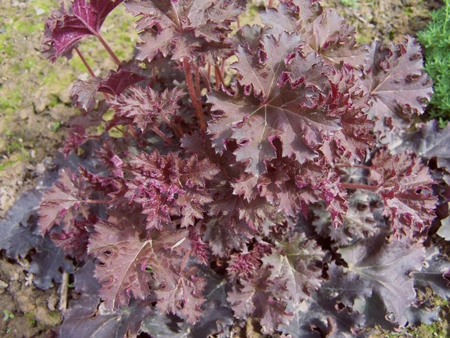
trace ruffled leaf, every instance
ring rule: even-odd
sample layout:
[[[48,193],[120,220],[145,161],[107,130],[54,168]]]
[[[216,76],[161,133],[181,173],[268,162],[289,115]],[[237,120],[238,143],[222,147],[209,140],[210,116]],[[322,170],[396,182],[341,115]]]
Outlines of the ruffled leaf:
[[[383,301],[386,313],[386,318],[390,318],[390,321],[397,323],[402,326],[406,325],[405,311],[415,299],[414,280],[412,272],[420,271],[425,257],[425,250],[421,244],[411,244],[406,241],[393,240],[389,243],[385,240],[384,233],[376,237],[360,241],[352,246],[337,250],[348,264],[349,273],[358,275],[361,282],[368,295],[374,293]]]
[[[423,165],[416,156],[404,153],[393,156],[389,155],[386,151],[382,151],[375,156],[372,161],[374,169],[377,173],[372,172],[371,182],[379,186],[376,192],[382,196],[384,203],[384,215],[390,217],[392,227],[395,235],[399,237],[406,236],[413,240],[414,234],[421,233],[430,226],[435,216],[436,196],[432,196],[431,186],[434,182],[431,177],[427,167]]]
[[[400,129],[409,125],[413,116],[423,114],[425,105],[430,99],[432,92],[432,83],[422,69],[423,65],[422,55],[419,44],[412,37],[407,37],[401,44],[393,44],[388,48],[384,48],[378,43],[373,43],[364,69],[364,84],[372,97],[369,115],[376,122],[375,129],[383,136],[387,136],[393,128]]]
[[[203,49],[218,49],[232,45],[225,37],[230,30],[229,25],[234,22],[243,9],[242,5],[239,1],[213,0],[181,0],[177,1],[165,0],[152,0],[140,1],[132,0],[126,2],[127,10],[135,16],[143,16],[137,23],[137,29],[141,31],[141,37],[143,41],[138,47],[139,52],[137,59],[151,61],[159,52],[164,56],[173,54],[172,59],[181,59],[186,57],[193,58]]]
[[[38,211],[39,219],[39,227],[42,234],[47,233],[53,226],[65,221],[66,225],[67,225],[72,223],[75,218],[81,214],[84,218],[88,218],[89,212],[89,208],[86,200],[89,195],[89,190],[85,190],[82,181],[78,179],[71,171],[63,169],[60,173],[59,179],[52,186],[44,195]]]
[[[101,26],[110,12],[120,4],[124,0],[74,0],[71,8],[67,11],[62,6],[61,10],[53,12],[51,17],[47,21],[45,27],[45,35],[43,41],[45,46],[44,55],[53,62],[62,55],[69,56],[72,49],[80,39],[86,36],[95,36],[99,34]]]

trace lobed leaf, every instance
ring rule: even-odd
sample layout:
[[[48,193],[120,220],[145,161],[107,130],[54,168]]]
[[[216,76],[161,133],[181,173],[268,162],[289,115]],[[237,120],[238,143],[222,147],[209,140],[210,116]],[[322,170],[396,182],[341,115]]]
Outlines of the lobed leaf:
[[[130,0],[126,2],[127,10],[135,16],[142,16],[137,23],[137,29],[141,31],[141,37],[143,41],[138,47],[139,53],[136,59],[151,61],[159,52],[164,56],[172,55],[172,59],[194,58],[201,53],[202,49],[209,48],[216,50],[231,46],[230,42],[226,40],[226,35],[230,30],[229,26],[244,9],[240,1],[214,0],[181,0],[177,1],[165,0],[146,0],[142,1]]]
[[[45,34],[43,39],[43,43],[46,49],[42,53],[54,63],[61,55],[69,56],[73,48],[79,40],[86,36],[98,36],[102,25],[109,13],[120,4],[124,0],[73,0],[72,6],[68,11],[63,7],[58,11],[53,12],[51,16],[47,21],[45,25]]]
[[[415,299],[414,281],[412,273],[421,270],[423,262],[425,258],[425,251],[421,244],[411,244],[406,240],[401,241],[394,239],[387,243],[384,234],[371,238],[362,240],[351,246],[344,248],[338,250],[348,265],[349,273],[358,275],[363,288],[367,291],[366,297],[374,293],[381,298],[385,308],[386,318],[402,326],[406,325],[405,310]]]
[[[135,229],[131,226],[123,230],[116,228],[110,224],[104,223],[98,223],[95,227],[96,233],[90,236],[88,249],[88,253],[99,261],[95,270],[95,276],[102,286],[99,294],[101,298],[105,300],[105,304],[108,309],[118,309],[122,306],[128,306],[132,294],[134,298],[144,300],[150,293],[149,283],[152,277],[144,270],[153,253],[152,242],[148,240],[144,241],[139,238],[140,232]]]
[[[423,65],[422,55],[419,44],[412,37],[407,37],[401,44],[393,44],[389,47],[382,47],[379,42],[375,42],[371,46],[364,70],[364,85],[370,93],[372,98],[369,115],[375,122],[375,128],[382,137],[386,137],[394,129],[400,129],[409,126],[414,115],[421,115],[424,111],[424,107],[431,97],[432,91],[432,83],[422,69]]]
[[[63,222],[70,224],[78,215],[82,215],[84,218],[88,218],[89,212],[89,208],[86,202],[86,198],[89,194],[89,190],[83,190],[85,188],[80,180],[76,178],[74,174],[69,170],[62,169],[59,176],[59,180],[55,182],[52,186],[44,195],[38,211],[39,219],[39,227],[42,234],[47,233],[53,226]]]
[[[436,206],[436,196],[432,196],[431,185],[434,183],[430,175],[427,167],[423,165],[417,157],[404,153],[393,156],[389,155],[386,151],[382,151],[375,156],[372,161],[374,170],[380,175],[380,177],[373,175],[371,181],[378,185],[377,193],[382,196],[384,203],[384,215],[390,217],[391,225],[395,235],[399,237],[406,236],[413,240],[414,233],[421,233],[430,226],[435,216],[434,210]]]
[[[185,93],[175,88],[171,90],[167,89],[163,92],[159,93],[148,87],[143,88],[139,87],[132,87],[128,93],[124,93],[114,98],[111,102],[111,107],[115,110],[116,118],[120,120],[122,124],[133,124],[144,132],[148,129],[157,128],[163,123],[170,124],[174,117],[179,106],[177,102]]]

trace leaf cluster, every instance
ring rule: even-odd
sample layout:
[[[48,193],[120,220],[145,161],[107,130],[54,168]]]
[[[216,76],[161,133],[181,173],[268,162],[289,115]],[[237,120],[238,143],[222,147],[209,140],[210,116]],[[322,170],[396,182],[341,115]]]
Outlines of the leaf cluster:
[[[408,140],[402,131],[414,126],[414,118],[422,113],[432,93],[431,81],[423,71],[420,46],[409,36],[401,44],[356,45],[355,31],[335,10],[323,9],[316,0],[282,0],[276,8],[264,8],[260,14],[262,24],[231,30],[246,5],[245,1],[213,0],[124,0],[128,10],[138,18],[137,25],[142,41],[133,60],[117,63],[118,68],[101,77],[74,83],[71,98],[82,114],[71,119],[65,153],[92,154],[92,166],[60,170],[59,178],[43,196],[38,213],[41,234],[50,233],[55,243],[87,270],[75,278],[76,296],[60,330],[66,336],[74,335],[74,325],[86,319],[85,333],[102,331],[105,336],[135,335],[142,331],[157,337],[205,337],[212,334],[227,338],[233,325],[242,325],[250,318],[258,321],[263,333],[276,333],[300,337],[366,337],[376,325],[396,330],[415,322],[412,314],[421,311],[422,318],[435,318],[435,312],[416,303],[416,290],[426,283],[435,293],[444,292],[448,270],[435,273],[438,281],[427,284],[427,277],[437,271],[424,268],[430,259],[424,244],[435,217],[436,204],[448,202],[434,188],[443,181],[427,166],[430,156],[410,150],[385,146],[391,140]],[[84,35],[94,35],[103,43],[99,28],[106,15],[120,2],[74,0],[72,9],[60,11],[48,20],[45,43],[51,60],[68,54]],[[87,279],[96,287],[86,288]],[[104,323],[115,322],[113,330]],[[229,66],[225,61],[229,58],[235,61]]]

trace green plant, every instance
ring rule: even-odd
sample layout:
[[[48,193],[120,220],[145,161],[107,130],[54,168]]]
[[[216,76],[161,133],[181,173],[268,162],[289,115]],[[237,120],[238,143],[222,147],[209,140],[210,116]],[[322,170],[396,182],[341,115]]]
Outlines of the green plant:
[[[439,118],[442,124],[450,119],[450,52],[450,25],[447,24],[449,20],[450,0],[445,0],[445,4],[442,8],[431,13],[432,19],[425,30],[418,33],[418,38],[424,48],[425,54],[425,70],[430,76],[434,83],[434,95],[432,96],[430,114],[431,118]]]
[[[357,0],[340,0],[341,4],[348,7],[357,8],[358,6]]]
[[[36,325],[36,321],[34,313],[30,312],[28,313],[26,313],[25,316],[26,317],[28,322],[31,326],[35,326]]]
[[[3,321],[5,322],[9,320],[10,319],[16,318],[15,317],[15,315],[11,312],[8,310],[3,310],[4,318],[3,316]]]

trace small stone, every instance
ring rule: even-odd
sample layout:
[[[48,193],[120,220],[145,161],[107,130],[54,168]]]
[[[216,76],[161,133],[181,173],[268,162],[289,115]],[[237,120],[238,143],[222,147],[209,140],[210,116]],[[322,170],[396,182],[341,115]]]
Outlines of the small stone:
[[[51,101],[50,98],[40,96],[36,98],[33,101],[35,112],[39,114],[39,113],[43,112]]]
[[[22,109],[20,109],[17,113],[21,120],[25,120],[29,118],[29,116],[32,116],[33,112],[33,108],[30,106],[29,106]]]
[[[68,87],[64,89],[59,93],[59,97],[61,101],[62,102],[66,104],[70,104],[72,102],[70,96],[71,91],[71,87],[69,85]]]
[[[0,289],[6,289],[9,285],[5,282],[2,280],[0,280]]]
[[[47,306],[50,311],[56,311],[56,307],[59,301],[59,297],[55,294],[52,294],[47,300]]]

